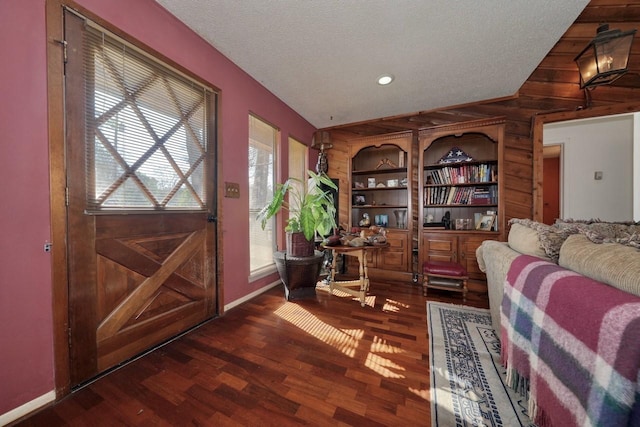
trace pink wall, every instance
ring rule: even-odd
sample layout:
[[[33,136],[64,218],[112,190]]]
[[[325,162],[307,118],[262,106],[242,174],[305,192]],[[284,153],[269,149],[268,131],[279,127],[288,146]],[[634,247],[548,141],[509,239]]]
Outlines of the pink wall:
[[[0,178],[5,184],[0,187],[3,202],[0,208],[0,333],[0,415],[53,390],[54,386],[52,335],[51,257],[43,251],[43,244],[50,239],[47,119],[45,0],[1,0],[0,5],[0,40],[3,63],[0,70]],[[310,143],[315,128],[186,27],[152,0],[77,0],[81,6],[193,72],[221,91],[219,119],[223,180],[240,183],[241,199],[224,199],[222,224],[224,264],[224,303],[232,302],[277,279],[277,274],[249,284],[247,170],[248,113],[252,112],[278,126],[281,131],[284,153],[289,135]],[[287,177],[284,170],[279,177]]]
[[[3,59],[0,68],[0,182],[1,202],[0,213],[0,414],[54,389],[51,284],[51,271],[50,256],[43,251],[43,244],[50,239],[49,185],[45,51],[44,0],[10,0],[0,2],[0,50]]]

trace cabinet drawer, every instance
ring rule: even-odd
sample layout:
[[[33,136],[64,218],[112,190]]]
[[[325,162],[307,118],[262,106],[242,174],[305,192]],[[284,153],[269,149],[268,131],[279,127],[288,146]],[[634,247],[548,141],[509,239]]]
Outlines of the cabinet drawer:
[[[405,251],[399,250],[394,250],[388,249],[381,252],[378,256],[378,268],[400,271],[407,271],[407,255]]]
[[[428,253],[435,252],[450,252],[452,253],[457,252],[458,246],[458,242],[457,237],[444,235],[425,234],[423,237],[423,246]]]
[[[480,270],[475,256],[465,256],[463,263],[468,273],[469,277],[477,279],[484,279],[485,277],[484,273]]]
[[[406,239],[404,236],[400,235],[389,235],[388,233],[386,242],[389,244],[389,248],[384,252],[391,250],[405,250]]]
[[[389,247],[376,252],[376,260],[377,268],[388,270],[401,271],[409,271],[409,259],[410,251],[408,247],[408,233],[406,232],[394,230],[388,230],[386,236]]]

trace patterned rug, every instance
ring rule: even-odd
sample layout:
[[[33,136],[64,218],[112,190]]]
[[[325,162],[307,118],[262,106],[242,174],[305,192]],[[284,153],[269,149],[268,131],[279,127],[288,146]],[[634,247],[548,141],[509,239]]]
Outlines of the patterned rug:
[[[458,305],[432,302],[427,302],[427,318],[429,338],[429,355],[431,378],[431,410],[432,426],[446,427],[453,426],[535,426],[527,416],[526,400],[505,385],[505,372],[500,362],[500,342],[491,325],[491,318],[488,310]]]

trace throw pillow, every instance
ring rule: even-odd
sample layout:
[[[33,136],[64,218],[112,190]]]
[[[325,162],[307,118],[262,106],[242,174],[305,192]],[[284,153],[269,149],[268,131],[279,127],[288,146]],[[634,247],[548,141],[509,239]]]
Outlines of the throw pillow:
[[[508,222],[511,224],[519,224],[532,229],[536,231],[541,245],[546,255],[552,262],[557,263],[558,261],[560,249],[562,245],[568,236],[576,232],[569,229],[567,230],[537,222],[529,219],[512,219]]]
[[[568,237],[560,252],[559,265],[583,275],[615,287],[624,291],[640,296],[640,250],[617,243],[605,243],[599,244],[591,242],[585,235],[578,234]]]
[[[538,232],[532,228],[523,225],[519,223],[512,223],[508,235],[508,243],[510,247],[519,253],[538,257],[546,260],[550,260],[545,251],[541,243]]]

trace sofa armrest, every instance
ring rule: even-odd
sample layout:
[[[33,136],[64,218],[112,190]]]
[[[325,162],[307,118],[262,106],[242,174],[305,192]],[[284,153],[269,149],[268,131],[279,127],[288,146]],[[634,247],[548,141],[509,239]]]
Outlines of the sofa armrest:
[[[487,280],[489,303],[493,326],[496,331],[500,331],[500,308],[502,301],[504,290],[504,283],[510,266],[514,259],[521,254],[511,248],[507,243],[490,240],[486,240],[480,245],[476,251],[477,258],[480,269],[487,274]]]

